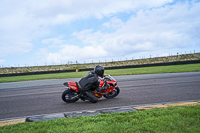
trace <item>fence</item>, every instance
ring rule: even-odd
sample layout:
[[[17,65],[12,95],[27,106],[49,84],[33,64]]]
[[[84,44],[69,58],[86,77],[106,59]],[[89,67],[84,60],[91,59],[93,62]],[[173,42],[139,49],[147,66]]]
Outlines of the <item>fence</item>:
[[[79,64],[83,64],[98,63],[104,63],[120,61],[135,60],[144,59],[153,58],[164,57],[177,56],[191,54],[195,54],[195,49],[194,51],[190,51],[188,54],[186,51],[184,52],[171,53],[167,54],[161,56],[160,54],[156,54],[155,56],[151,55],[147,56],[131,57],[118,58],[114,58],[100,59],[102,60],[98,59],[89,59],[82,61],[70,61],[55,63],[56,62],[49,63],[43,62],[45,63],[34,63],[34,65],[30,65],[26,63],[26,64],[23,65],[15,64],[11,66],[8,66],[0,65],[0,68],[11,68],[16,67],[14,68],[19,67],[35,67],[50,66],[67,65]]]
[[[197,53],[193,54],[188,54],[172,56],[163,57],[151,58],[147,58],[130,60],[116,61],[106,62],[102,62],[83,64],[74,64],[58,65],[40,66],[18,67],[0,68],[0,74],[5,74],[22,73],[39,72],[43,72],[48,71],[53,73],[52,71],[72,70],[74,71],[76,69],[82,69],[93,68],[98,64],[104,66],[105,68],[114,67],[128,66],[139,65],[141,66],[142,65],[160,63],[168,63],[173,62],[188,61],[192,61],[196,60],[199,61],[200,59],[200,53]]]

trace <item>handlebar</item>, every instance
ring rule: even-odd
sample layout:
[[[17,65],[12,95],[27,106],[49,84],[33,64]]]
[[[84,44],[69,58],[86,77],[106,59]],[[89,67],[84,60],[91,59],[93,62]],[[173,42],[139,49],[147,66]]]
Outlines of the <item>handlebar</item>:
[[[104,81],[104,83],[102,87],[106,86],[107,84],[107,80],[106,79],[102,80]]]

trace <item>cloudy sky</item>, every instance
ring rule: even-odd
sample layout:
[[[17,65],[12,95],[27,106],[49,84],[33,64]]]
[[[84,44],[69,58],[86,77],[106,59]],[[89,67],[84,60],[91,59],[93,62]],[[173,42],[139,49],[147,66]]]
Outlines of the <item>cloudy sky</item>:
[[[66,64],[69,62],[77,62],[81,63],[110,61],[114,61],[130,59],[146,58],[160,56],[166,56],[179,53],[180,54],[200,52],[200,0],[0,0],[0,67],[41,65],[60,64]]]

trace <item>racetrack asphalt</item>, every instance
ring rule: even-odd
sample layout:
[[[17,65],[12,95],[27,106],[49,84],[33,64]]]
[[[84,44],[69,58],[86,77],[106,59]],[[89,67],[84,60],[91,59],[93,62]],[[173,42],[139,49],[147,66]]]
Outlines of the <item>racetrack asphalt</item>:
[[[80,78],[60,79],[41,80],[33,81],[28,81],[5,83],[0,83],[0,120],[5,119],[36,115],[56,113],[77,111],[86,110],[91,110],[103,108],[116,107],[134,105],[168,102],[180,101],[193,100],[200,99],[200,72],[189,72],[187,73],[178,73],[156,74],[133,75],[121,76],[113,76],[118,81],[118,85],[120,89],[120,93],[117,97],[113,99],[109,99],[101,98],[97,103],[93,104],[88,101],[83,101],[79,100],[78,102],[69,104],[62,101],[61,95],[64,90],[63,82],[76,80],[77,82]]]

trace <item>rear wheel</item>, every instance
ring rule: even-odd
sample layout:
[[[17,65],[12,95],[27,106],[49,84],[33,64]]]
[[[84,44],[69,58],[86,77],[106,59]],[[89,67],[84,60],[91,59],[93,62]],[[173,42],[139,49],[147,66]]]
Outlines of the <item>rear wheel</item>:
[[[78,99],[79,101],[79,97],[78,93],[73,90],[69,89],[65,90],[62,94],[62,100],[65,102],[69,103],[73,103],[77,101]]]
[[[114,91],[103,96],[106,98],[109,99],[116,97],[119,93],[120,91],[119,87],[117,87],[113,90]]]

